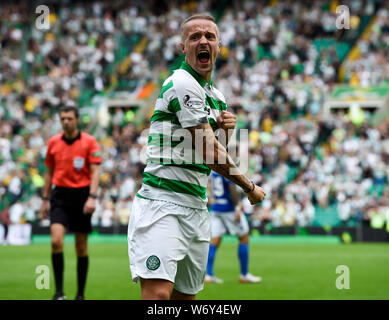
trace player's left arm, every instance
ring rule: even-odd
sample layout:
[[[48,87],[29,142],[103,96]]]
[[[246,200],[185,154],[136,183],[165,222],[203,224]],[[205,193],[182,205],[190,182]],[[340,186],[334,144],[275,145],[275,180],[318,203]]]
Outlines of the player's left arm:
[[[260,187],[256,185],[245,175],[241,172],[230,156],[227,151],[217,140],[209,123],[191,127],[187,127],[192,136],[192,142],[195,150],[202,150],[202,155],[206,165],[212,170],[241,187],[246,194],[252,206],[253,205],[262,202],[266,195],[265,191]]]

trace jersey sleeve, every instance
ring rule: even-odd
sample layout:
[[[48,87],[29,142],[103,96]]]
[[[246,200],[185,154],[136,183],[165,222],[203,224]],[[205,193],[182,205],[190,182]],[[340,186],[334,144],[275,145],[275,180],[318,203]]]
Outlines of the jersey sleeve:
[[[176,113],[178,119],[182,127],[184,128],[196,126],[208,123],[208,113],[206,108],[205,99],[205,94],[198,83],[194,81],[190,81],[186,79],[183,81],[179,81],[175,78],[174,85],[179,105],[179,109]]]
[[[52,140],[49,140],[45,158],[44,163],[47,167],[53,167],[54,165],[54,156],[52,152],[52,144],[53,146]]]
[[[101,164],[102,160],[100,148],[96,140],[94,139],[93,138],[90,142],[89,154],[88,158],[88,162],[92,164]]]

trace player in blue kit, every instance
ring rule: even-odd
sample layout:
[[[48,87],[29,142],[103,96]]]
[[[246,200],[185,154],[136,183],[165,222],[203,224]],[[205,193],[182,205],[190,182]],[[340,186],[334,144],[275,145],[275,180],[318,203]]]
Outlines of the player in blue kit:
[[[228,233],[239,237],[238,255],[240,263],[240,276],[239,281],[243,283],[257,283],[261,281],[261,277],[254,276],[248,272],[249,256],[249,225],[241,209],[240,200],[240,194],[235,185],[222,176],[212,171],[211,175],[212,185],[213,200],[211,204],[211,243],[209,249],[207,269],[207,273],[205,279],[205,283],[223,283],[222,279],[215,277],[213,269],[216,252],[221,242],[222,236],[228,232]]]

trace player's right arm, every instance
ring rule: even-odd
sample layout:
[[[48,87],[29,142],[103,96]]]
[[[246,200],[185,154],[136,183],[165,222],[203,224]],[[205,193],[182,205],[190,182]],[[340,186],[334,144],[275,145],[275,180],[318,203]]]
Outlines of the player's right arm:
[[[202,150],[203,159],[208,167],[212,170],[220,174],[237,185],[241,187],[246,194],[249,200],[252,205],[262,202],[266,194],[262,188],[254,184],[248,177],[241,173],[223,145],[218,142],[209,123],[187,128],[190,130],[192,137],[192,141],[197,151],[198,150]]]

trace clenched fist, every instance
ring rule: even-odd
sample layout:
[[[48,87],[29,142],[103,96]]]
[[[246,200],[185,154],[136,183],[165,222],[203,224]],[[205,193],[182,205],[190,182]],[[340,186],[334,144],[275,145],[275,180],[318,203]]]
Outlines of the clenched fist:
[[[236,116],[230,112],[226,111],[222,111],[221,115],[216,118],[219,128],[227,130],[230,129],[234,129],[236,124]]]
[[[266,193],[263,188],[260,187],[256,185],[255,186],[254,190],[250,191],[251,192],[246,193],[251,205],[254,205],[259,203],[263,201],[266,195]]]

